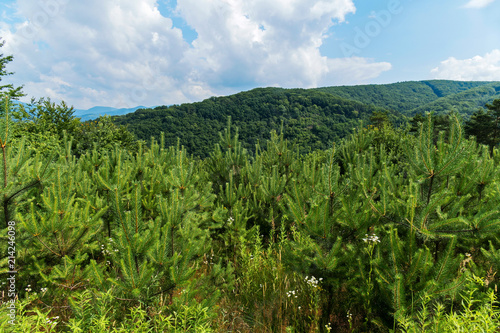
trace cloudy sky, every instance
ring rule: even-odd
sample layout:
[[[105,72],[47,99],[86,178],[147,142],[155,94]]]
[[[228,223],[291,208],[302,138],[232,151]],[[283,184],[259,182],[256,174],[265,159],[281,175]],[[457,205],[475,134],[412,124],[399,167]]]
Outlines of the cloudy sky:
[[[6,42],[0,52],[15,58],[7,69],[16,73],[3,81],[23,86],[29,97],[49,97],[55,101],[64,101],[80,109],[96,106],[124,107],[166,105],[197,101],[213,96],[230,94],[256,87],[271,86],[308,88],[321,86],[381,83],[438,78],[460,80],[500,80],[500,0],[223,0],[2,0],[0,4],[0,36]]]

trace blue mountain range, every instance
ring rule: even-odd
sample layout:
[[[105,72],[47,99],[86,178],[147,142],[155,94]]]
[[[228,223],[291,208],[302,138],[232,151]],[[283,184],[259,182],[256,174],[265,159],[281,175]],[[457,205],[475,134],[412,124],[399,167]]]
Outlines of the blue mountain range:
[[[81,118],[81,121],[84,121],[96,119],[101,116],[108,115],[112,116],[117,115],[122,115],[130,113],[142,108],[148,108],[143,106],[138,106],[131,108],[119,108],[100,106],[96,106],[89,109],[74,109],[73,115],[78,118]],[[28,103],[21,102],[17,101],[14,101],[14,104],[21,104],[25,106],[25,107],[29,107]]]
[[[117,108],[101,106],[97,106],[86,110],[79,109],[75,109],[74,116],[81,119],[81,121],[96,119],[100,116],[109,115],[111,116],[116,115],[122,115],[133,112],[141,108],[146,108],[143,106],[139,106],[131,108]]]

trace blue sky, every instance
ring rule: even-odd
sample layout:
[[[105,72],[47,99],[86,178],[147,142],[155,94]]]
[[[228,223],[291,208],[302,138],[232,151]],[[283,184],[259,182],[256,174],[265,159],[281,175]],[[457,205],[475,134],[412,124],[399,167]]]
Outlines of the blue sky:
[[[370,39],[370,44],[361,50],[358,55],[380,61],[386,61],[392,64],[392,69],[381,74],[377,79],[370,81],[374,83],[383,83],[407,80],[417,80],[435,78],[430,71],[435,68],[443,61],[451,57],[459,59],[468,59],[478,56],[482,56],[500,47],[500,1],[494,1],[483,7],[467,8],[467,1],[453,0],[422,0],[416,1],[403,0],[394,2],[400,4],[397,8],[398,13],[390,16],[390,23],[380,29],[380,33],[374,37]],[[338,39],[332,38],[326,41],[321,49],[323,54],[330,57],[339,57],[343,55],[339,47],[339,40],[352,45],[358,27],[362,31],[378,22],[374,17],[382,12],[386,12],[390,1],[374,0],[376,1],[354,1],[357,8],[356,13],[347,16],[348,24],[342,24],[331,29]],[[491,79],[496,80],[500,79],[498,71]]]
[[[310,88],[321,86],[381,83],[430,79],[479,80],[500,80],[500,0],[251,0],[91,0],[81,1],[59,0],[3,0],[0,4],[0,35],[6,43],[0,52],[16,57],[7,69],[16,72],[6,81],[23,86],[28,97],[49,97],[55,101],[63,100],[77,108],[88,108],[98,105],[121,107],[164,105],[198,101],[211,96],[226,95],[257,87],[270,86]]]

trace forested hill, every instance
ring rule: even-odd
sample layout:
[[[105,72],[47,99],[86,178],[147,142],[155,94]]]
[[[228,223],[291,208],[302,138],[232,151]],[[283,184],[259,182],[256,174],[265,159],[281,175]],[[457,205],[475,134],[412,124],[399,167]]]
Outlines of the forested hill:
[[[446,95],[431,102],[410,110],[409,115],[413,115],[419,113],[424,113],[430,111],[440,114],[453,110],[467,117],[471,115],[475,111],[485,106],[485,104],[493,102],[493,100],[500,98],[500,82],[495,82],[462,91],[458,93]]]
[[[144,109],[122,116],[112,117],[115,123],[127,126],[138,138],[149,142],[152,136],[159,138],[161,132],[165,132],[165,138],[168,145],[176,144],[178,137],[189,153],[204,157],[218,139],[218,133],[227,126],[228,117],[231,117],[233,125],[237,126],[245,149],[254,150],[256,143],[268,139],[271,130],[279,131],[282,123],[284,136],[304,151],[328,148],[332,142],[344,137],[361,121],[368,125],[370,117],[374,111],[388,111],[389,119],[395,124],[399,124],[418,113],[433,112],[440,114],[455,110],[467,117],[486,104],[500,97],[500,82],[480,82],[436,80],[376,85],[344,86],[306,89],[259,88],[225,97],[212,97],[201,102]]]
[[[346,99],[321,91],[310,89],[259,88],[225,97],[213,97],[201,102],[178,105],[157,107],[153,109],[141,109],[127,115],[112,117],[116,124],[125,125],[140,139],[149,141],[152,136],[158,138],[163,131],[167,145],[175,145],[178,137],[181,144],[185,146],[188,152],[203,158],[219,139],[218,133],[225,129],[229,116],[233,125],[239,128],[239,134],[245,148],[254,150],[256,144],[269,138],[272,130],[279,132],[282,123],[284,136],[292,142],[298,144],[304,152],[311,150],[329,148],[332,142],[344,137],[363,120],[366,125],[374,111],[386,111],[381,108]],[[402,122],[404,118],[397,112],[389,110],[389,119],[396,123]]]
[[[389,84],[371,85],[345,86],[340,86],[317,88],[317,90],[336,95],[344,98],[358,101],[367,104],[398,111],[406,115],[411,116],[419,112],[432,111],[439,113],[448,111],[455,109],[461,113],[469,115],[480,107],[500,97],[500,82],[482,81],[460,81],[438,80],[431,80],[427,81],[412,81]]]

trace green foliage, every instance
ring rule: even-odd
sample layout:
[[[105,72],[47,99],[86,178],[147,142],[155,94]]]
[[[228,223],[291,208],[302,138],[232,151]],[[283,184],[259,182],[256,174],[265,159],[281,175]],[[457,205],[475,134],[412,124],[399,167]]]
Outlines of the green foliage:
[[[446,313],[444,304],[432,301],[430,297],[424,296],[422,307],[418,312],[415,318],[402,318],[397,322],[401,332],[409,333],[418,332],[475,332],[497,332],[500,321],[500,311],[498,310],[496,293],[493,290],[483,291],[484,282],[481,278],[475,277],[469,279],[470,282],[461,298],[461,310]],[[482,300],[481,295],[477,295],[478,291],[488,298]]]
[[[475,111],[496,99],[500,98],[500,82],[487,82],[487,84],[480,85],[474,88],[473,88],[439,98],[432,102],[424,105],[420,105],[410,111],[410,115],[427,112],[433,112],[437,114],[445,114],[451,111],[453,111],[468,117]],[[470,82],[473,84],[476,82]],[[478,82],[479,85],[482,82]]]
[[[1,174],[2,213],[0,225],[7,226],[7,224],[15,214],[14,212],[17,198],[21,196],[31,189],[39,185],[45,173],[46,167],[42,167],[41,159],[30,160],[29,154],[29,150],[25,148],[24,140],[13,142],[12,137],[12,128],[15,126],[11,120],[9,100],[7,98],[4,105],[5,109],[4,117],[0,118],[0,144],[2,159],[1,168],[0,166]],[[38,164],[39,169],[25,176],[26,167],[29,162]]]
[[[38,308],[30,309],[33,304],[37,302],[38,296],[34,293],[28,296],[24,299],[15,302],[16,312],[16,316],[15,325],[9,322],[11,318],[7,315],[11,313],[7,307],[7,303],[3,303],[0,307],[0,312],[1,316],[0,323],[0,330],[3,332],[22,333],[27,332],[54,332],[58,326],[62,326],[60,322],[60,317],[51,315],[49,310],[43,310]]]
[[[133,153],[137,152],[139,148],[139,144],[134,135],[123,126],[118,126],[114,124],[109,116],[105,116],[93,121],[82,122],[76,130],[71,133],[75,143],[74,147],[75,153],[78,156],[91,151],[95,148],[100,154],[110,150],[116,145]]]
[[[480,320],[489,325],[497,320],[492,296],[500,263],[498,231],[500,227],[500,161],[498,149],[479,146],[464,137],[460,120],[455,115],[416,117],[413,124],[417,130],[394,128],[385,113],[372,110],[363,115],[379,125],[360,126],[334,145],[304,153],[306,137],[287,139],[287,119],[282,119],[281,131],[270,131],[268,140],[254,143],[253,150],[247,149],[237,121],[232,116],[205,159],[191,157],[179,141],[171,146],[163,135],[146,146],[141,141],[130,146],[131,137],[112,136],[113,125],[108,117],[73,129],[61,127],[62,135],[53,127],[53,136],[60,142],[51,159],[24,147],[21,140],[11,140],[8,104],[1,129],[4,220],[16,220],[17,329],[86,332],[226,332],[230,331],[253,332],[289,331],[300,332],[376,332],[445,329],[469,320],[470,328]],[[326,94],[310,95],[311,100],[293,91],[275,90],[277,96],[315,107]],[[2,277],[7,275],[9,229],[4,227],[0,234],[3,257]],[[81,146],[86,140],[77,136],[81,127],[102,138],[98,146]],[[485,277],[479,294],[469,279],[473,275]],[[265,100],[273,89],[256,91]],[[457,307],[463,294],[465,307]]]
[[[318,88],[318,90],[330,93],[346,99],[355,100],[367,104],[391,110],[396,110],[407,116],[425,112],[432,112],[441,113],[456,109],[460,112],[471,113],[478,106],[483,106],[486,101],[494,99],[491,96],[498,93],[498,82],[494,83],[486,81],[482,82],[478,81],[471,82],[463,81],[432,80],[428,81],[417,81],[404,82],[382,85],[343,86],[333,87]]]
[[[72,294],[69,305],[74,315],[65,324],[62,317],[50,315],[50,311],[42,311],[36,308],[31,311],[30,306],[40,301],[39,295],[35,293],[22,301],[17,302],[17,324],[13,326],[6,320],[8,311],[5,305],[1,306],[0,311],[2,318],[0,329],[4,332],[72,332],[78,333],[91,332],[101,333],[110,332],[116,333],[135,332],[190,332],[211,333],[215,331],[210,327],[213,315],[208,308],[198,304],[189,306],[185,305],[181,306],[180,310],[169,315],[162,313],[156,313],[151,319],[151,314],[141,307],[134,307],[127,309],[125,318],[119,323],[112,320],[115,313],[114,303],[116,302],[110,292],[101,293],[94,291],[87,290]]]
[[[11,84],[7,84],[5,85],[0,85],[0,98],[3,99],[8,96],[11,99],[16,99],[25,95],[22,91],[22,87],[15,87]],[[6,69],[7,64],[11,62],[14,58],[12,55],[6,56],[0,53],[0,82],[4,76],[8,76],[13,74],[12,72],[8,72]],[[0,39],[0,48],[4,46],[5,42]],[[1,110],[0,113],[1,115]]]
[[[114,148],[116,144],[132,152],[136,152],[138,148],[138,143],[133,135],[123,127],[113,124],[109,116],[101,117],[97,120],[82,123],[79,119],[74,116],[74,108],[67,105],[64,101],[59,104],[54,103],[49,99],[42,98],[38,100],[32,99],[31,103],[26,105],[19,105],[17,110],[13,112],[13,117],[16,121],[14,128],[14,137],[26,139],[28,145],[41,154],[48,155],[64,148],[68,138],[72,138],[72,145],[73,153],[78,157],[95,149],[101,154]]]
[[[465,132],[467,136],[475,136],[478,143],[488,145],[493,153],[493,148],[500,143],[500,99],[496,99],[490,104],[486,104],[487,111],[481,110],[476,111],[466,123],[465,126]]]
[[[351,86],[327,87],[317,89],[322,91],[348,99],[358,101],[366,104],[375,105],[387,109],[398,110],[404,113],[423,104],[434,101],[438,97],[430,86],[424,82],[403,82],[386,85],[373,85]]]
[[[103,248],[102,252],[110,268],[107,272],[100,271],[94,263],[94,273],[100,282],[100,288],[105,289],[110,287],[109,282],[116,286],[121,294],[130,299],[148,302],[153,295],[166,292],[171,298],[175,288],[180,287],[194,274],[193,260],[204,251],[208,229],[201,230],[201,226],[210,227],[209,214],[205,211],[210,208],[214,197],[209,192],[211,184],[203,185],[199,184],[200,176],[194,172],[195,168],[194,162],[188,161],[185,150],[179,147],[166,149],[153,142],[151,150],[145,153],[141,151],[134,157],[128,156],[122,151],[116,148],[106,165],[101,166],[95,175],[112,210],[105,223],[105,232],[112,241],[112,251]]]
[[[405,124],[410,116],[430,112],[436,114],[436,128],[449,126],[450,111],[467,118],[477,109],[499,97],[500,82],[471,82],[436,80],[431,81],[405,82],[386,85],[369,85],[330,87],[311,89],[260,88],[224,97],[213,97],[201,102],[169,106],[161,106],[154,109],[140,109],[133,113],[112,118],[115,123],[126,127],[140,139],[147,141],[153,136],[158,139],[161,132],[165,133],[166,145],[176,145],[178,138],[188,152],[200,157],[208,157],[213,144],[218,138],[218,133],[223,130],[229,116],[239,129],[239,134],[243,148],[251,154],[255,152],[256,145],[269,139],[272,131],[283,133],[285,139],[298,146],[301,153],[327,149],[334,142],[338,142],[352,133],[352,128],[357,127],[361,121],[367,124],[371,121],[375,127],[381,129],[385,123],[398,127]]]
[[[62,136],[63,131],[72,132],[77,128],[78,123],[77,119],[73,117],[74,110],[63,102],[59,104],[54,103],[49,99],[42,98],[38,100],[32,99],[30,104],[25,105],[20,105],[19,109],[16,113],[16,118],[19,120],[23,120],[22,124],[25,128],[24,131],[34,133],[48,132]]]
[[[378,128],[382,128],[387,125],[390,124],[388,113],[388,111],[383,111],[385,112],[380,111],[376,111],[374,112],[373,112],[371,117],[370,118],[371,123],[376,127]]]
[[[144,109],[122,116],[112,117],[116,124],[124,125],[140,139],[149,140],[151,136],[159,138],[161,132],[165,133],[166,145],[176,145],[178,138],[181,144],[185,146],[188,152],[197,156],[206,157],[218,138],[218,133],[222,131],[229,116],[232,123],[239,128],[239,136],[242,141],[242,147],[254,153],[256,144],[270,139],[270,131],[280,132],[292,143],[298,145],[302,152],[328,148],[332,141],[345,137],[360,120],[368,121],[373,111],[384,111],[358,102],[346,100],[330,94],[314,90],[270,88],[259,88],[226,97],[210,98],[198,103],[175,105],[168,107],[158,107],[154,109]],[[391,121],[398,120],[399,114],[389,112]]]

